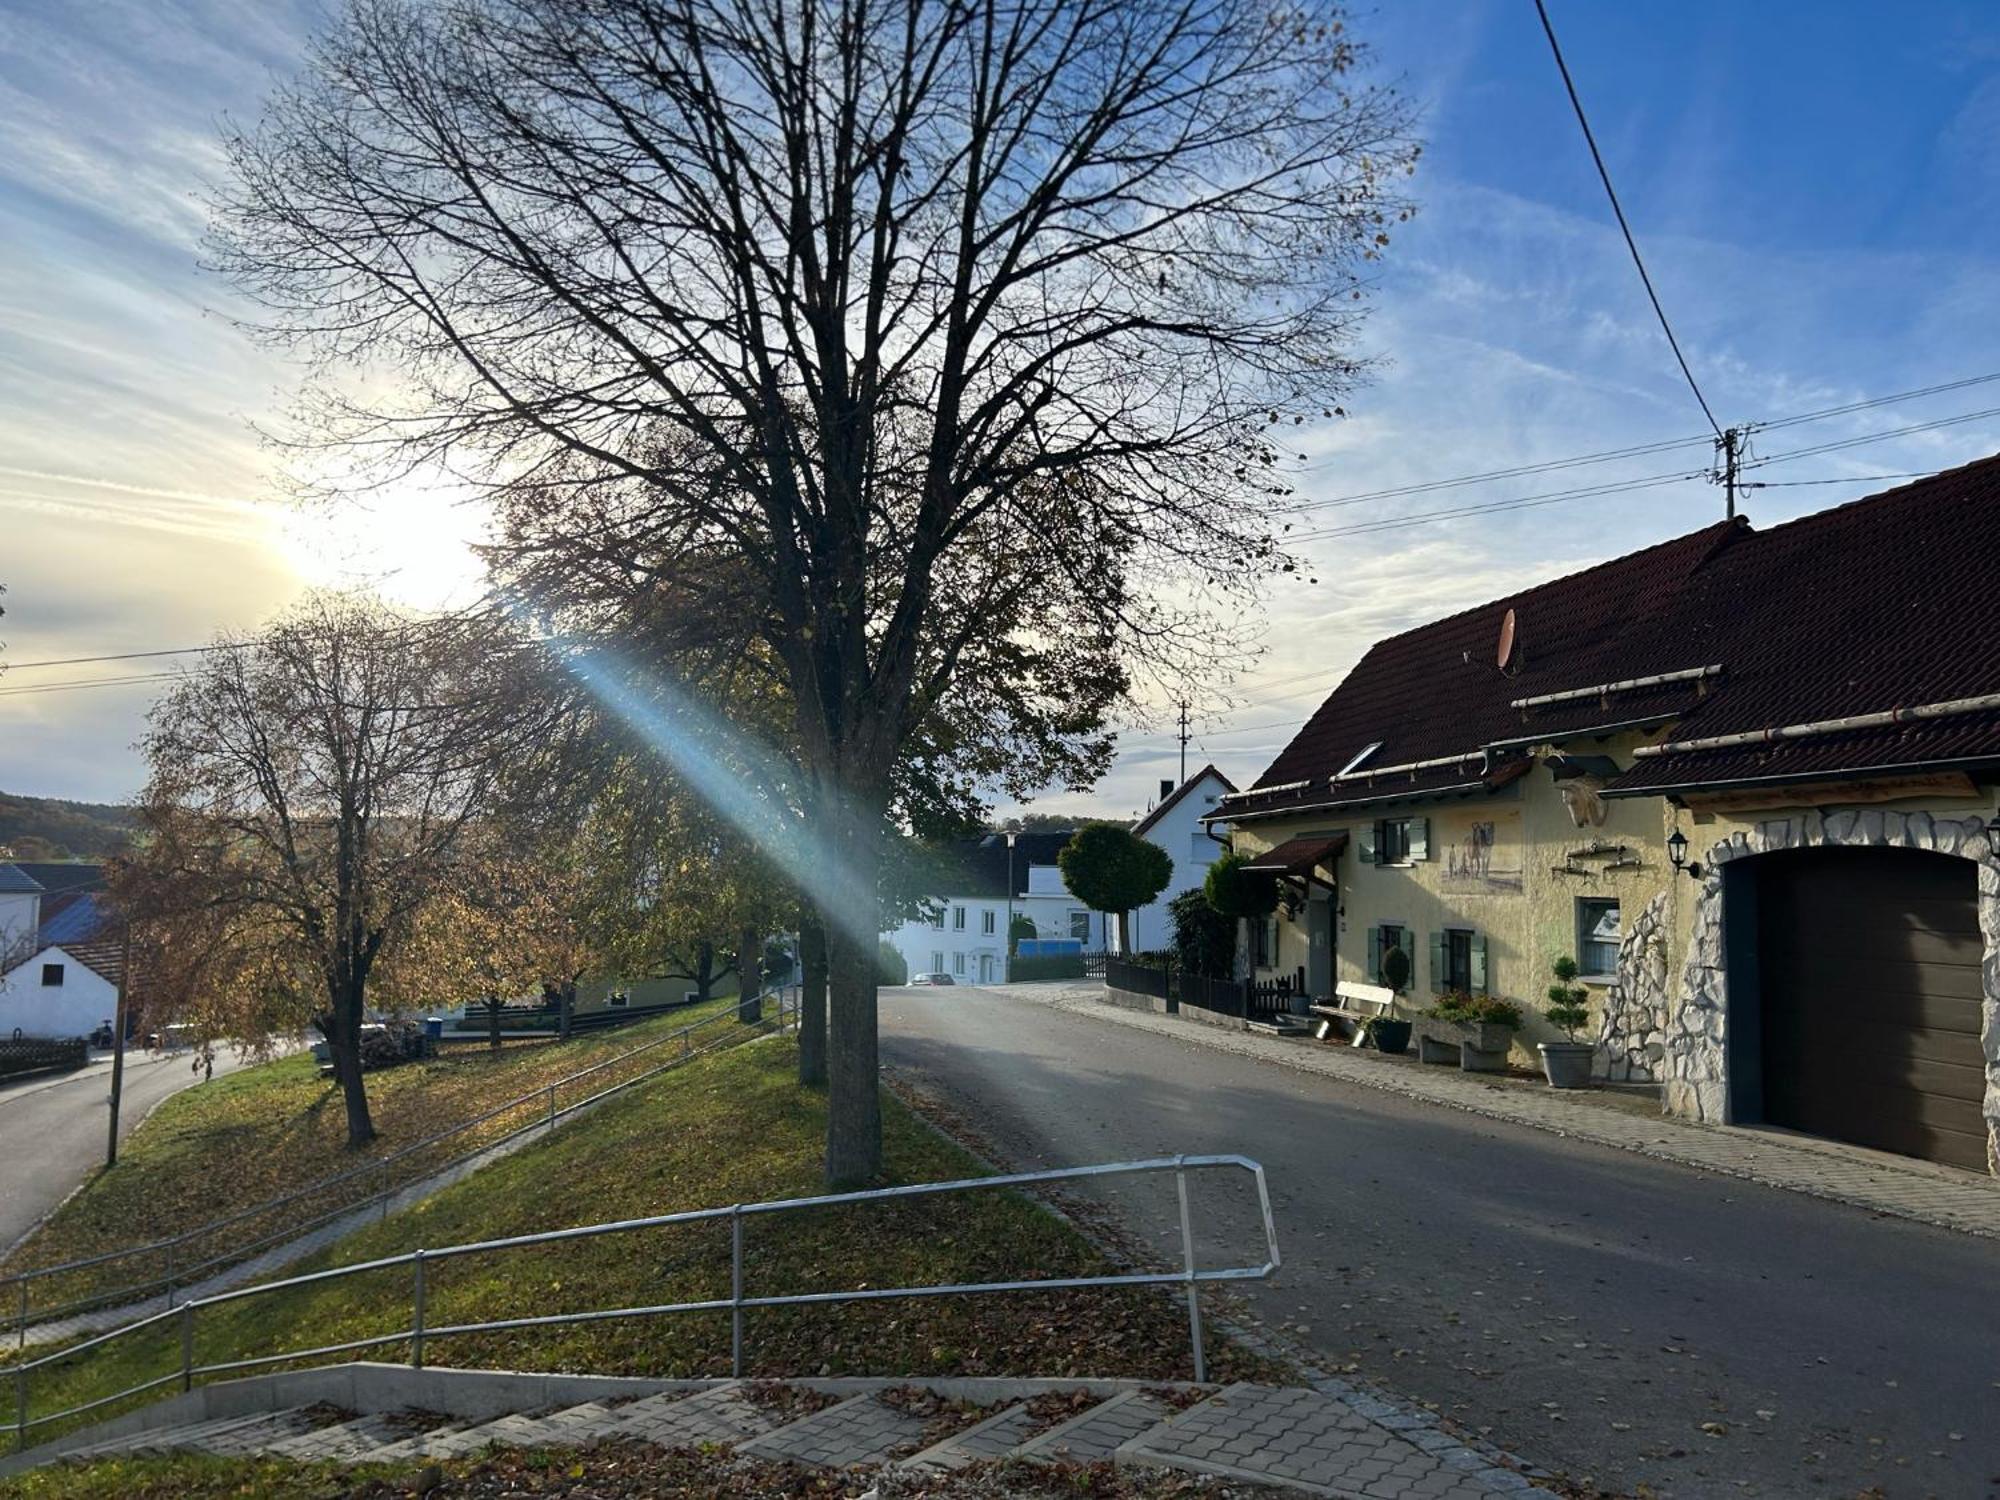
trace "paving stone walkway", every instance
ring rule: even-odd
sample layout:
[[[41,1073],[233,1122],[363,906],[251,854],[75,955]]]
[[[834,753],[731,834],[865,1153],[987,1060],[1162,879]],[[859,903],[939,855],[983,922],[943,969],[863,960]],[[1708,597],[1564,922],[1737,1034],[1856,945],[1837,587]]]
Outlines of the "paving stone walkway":
[[[286,1387],[278,1376],[258,1386],[274,1408],[212,1419],[166,1404],[156,1425],[103,1437],[86,1429],[45,1450],[0,1462],[0,1474],[41,1463],[188,1451],[355,1463],[385,1463],[474,1454],[493,1446],[586,1448],[602,1440],[729,1448],[745,1457],[860,1472],[894,1467],[934,1473],[985,1460],[1113,1462],[1124,1468],[1161,1468],[1259,1481],[1301,1493],[1364,1500],[1495,1500],[1539,1491],[1525,1475],[1454,1439],[1425,1414],[1406,1411],[1337,1382],[1310,1387],[1235,1385],[1143,1389],[1130,1382],[1008,1381],[800,1381],[794,1389],[838,1398],[793,1418],[808,1402],[756,1398],[737,1381],[664,1390],[635,1399],[607,1397],[555,1409],[491,1412],[417,1432],[436,1416],[406,1407],[350,1415],[325,1406],[284,1405]],[[969,1385],[996,1412],[924,1448],[931,1420],[890,1395],[892,1386],[962,1401]],[[427,1371],[398,1372],[405,1398],[449,1400],[449,1384],[468,1372],[436,1371],[437,1391],[424,1390]],[[1034,1415],[1034,1397],[1057,1394],[1085,1409],[1054,1427]]]
[[[2000,1238],[2000,1181],[1912,1159],[1779,1132],[1697,1123],[1610,1106],[1599,1093],[1486,1081],[1444,1066],[1426,1066],[1347,1047],[1228,1029],[1106,1003],[1099,981],[982,986],[1007,996],[1046,1004],[1112,1025],[1127,1026],[1318,1075],[1549,1132],[1961,1232]]]

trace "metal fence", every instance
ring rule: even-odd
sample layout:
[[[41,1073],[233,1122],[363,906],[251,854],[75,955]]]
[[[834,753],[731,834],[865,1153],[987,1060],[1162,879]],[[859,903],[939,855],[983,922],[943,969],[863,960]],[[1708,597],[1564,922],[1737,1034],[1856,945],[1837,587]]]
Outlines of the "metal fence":
[[[1171,965],[1141,962],[1113,957],[1104,965],[1107,986],[1168,1001],[1170,1006],[1189,1005],[1242,1020],[1260,1019],[1293,1013],[1303,990],[1291,976],[1245,981],[1193,973]]]
[[[200,1297],[54,1353],[14,1365],[16,1450],[25,1450],[29,1433],[171,1384],[187,1392],[198,1378],[406,1343],[411,1367],[423,1368],[427,1342],[465,1334],[728,1310],[731,1314],[732,1372],[742,1376],[746,1310],[961,1295],[1129,1286],[1184,1286],[1195,1379],[1206,1380],[1206,1360],[1198,1290],[1201,1283],[1266,1279],[1281,1266],[1271,1202],[1262,1165],[1241,1155],[1191,1155],[903,1186],[680,1212],[416,1251]],[[751,1217],[934,1195],[1170,1172],[1176,1178],[1182,1263],[1180,1270],[936,1285],[754,1295],[746,1291],[742,1225]],[[427,1323],[427,1268],[444,1260],[676,1225],[719,1221],[731,1224],[730,1296],[677,1303],[638,1305],[445,1325]],[[198,1364],[194,1358],[196,1319],[201,1309],[399,1267],[410,1269],[410,1323],[397,1332],[263,1355]],[[28,1416],[33,1373],[171,1321],[178,1322],[180,1361],[177,1370],[44,1416]],[[1191,1171],[1245,1171],[1254,1179],[1266,1257],[1260,1264],[1203,1269],[1197,1265],[1188,1182]]]
[[[245,1208],[165,1239],[0,1277],[0,1327],[16,1331],[18,1347],[25,1348],[28,1326],[163,1294],[171,1306],[178,1290],[217,1270],[362,1209],[379,1205],[385,1213],[389,1200],[416,1180],[450,1170],[529,1131],[550,1129],[581,1110],[676,1066],[742,1039],[732,1034],[695,1045],[694,1033],[739,1019],[739,1008],[733,1001],[728,1009],[585,1067],[368,1163]],[[53,1303],[35,1304],[30,1289],[64,1275],[153,1256],[159,1269],[136,1279]],[[511,1113],[521,1113],[523,1122],[458,1153],[400,1175],[394,1169]],[[665,1048],[671,1055],[631,1077],[571,1101],[561,1095],[632,1059]],[[796,1019],[796,998],[787,987],[760,994],[758,1027],[781,1030]],[[301,1217],[287,1216],[274,1227],[258,1221],[312,1199],[336,1200]],[[244,1237],[220,1249],[203,1244],[224,1231],[248,1227]],[[762,1012],[775,996],[776,1006],[768,1019]]]

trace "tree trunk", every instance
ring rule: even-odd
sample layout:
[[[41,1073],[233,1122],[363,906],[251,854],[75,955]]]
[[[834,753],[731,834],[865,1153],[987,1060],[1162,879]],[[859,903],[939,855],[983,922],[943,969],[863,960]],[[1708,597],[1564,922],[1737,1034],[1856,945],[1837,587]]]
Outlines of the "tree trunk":
[[[563,983],[559,992],[559,1039],[565,1041],[570,1040],[576,993],[576,980],[572,977]]]
[[[501,1002],[497,996],[488,996],[487,1001],[489,1024],[489,1046],[491,1050],[499,1050],[502,1044],[500,1023],[501,1017]]]
[[[738,1018],[739,1024],[754,1025],[761,1019],[761,939],[755,927],[747,925],[741,931],[737,962],[739,978],[739,995]]]
[[[327,1032],[336,1078],[343,1091],[350,1149],[362,1147],[376,1137],[366,1094],[359,1049],[359,1036],[363,1002],[359,986],[354,986],[349,992],[336,998],[331,1028]]]
[[[709,1000],[714,979],[714,957],[712,944],[703,940],[697,947],[696,972],[694,976],[699,1004]]]
[[[821,911],[828,953],[829,993],[827,1183],[836,1190],[869,1184],[881,1175],[882,1158],[877,1001],[880,904],[878,885],[882,812],[879,805],[864,805],[862,796],[852,796],[828,825],[839,830],[835,857],[840,881],[837,909]]]
[[[827,998],[828,962],[825,930],[816,918],[807,916],[801,919],[799,934],[801,972],[798,1023],[798,1074],[800,1085],[811,1088],[824,1088],[827,1082]]]
[[[1117,942],[1122,956],[1130,959],[1132,950],[1130,939],[1128,913],[1122,911],[1116,914],[1117,927],[1116,925]]]

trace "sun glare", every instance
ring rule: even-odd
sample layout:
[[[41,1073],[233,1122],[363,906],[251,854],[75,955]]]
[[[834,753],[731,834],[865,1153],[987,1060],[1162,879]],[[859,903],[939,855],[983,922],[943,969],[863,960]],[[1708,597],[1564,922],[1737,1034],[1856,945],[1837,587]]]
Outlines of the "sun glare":
[[[478,599],[485,586],[485,571],[473,548],[486,539],[490,512],[482,499],[460,487],[411,481],[334,501],[316,503],[279,520],[278,545],[291,569],[309,586],[343,589],[369,588],[399,604],[422,611],[462,607]]]

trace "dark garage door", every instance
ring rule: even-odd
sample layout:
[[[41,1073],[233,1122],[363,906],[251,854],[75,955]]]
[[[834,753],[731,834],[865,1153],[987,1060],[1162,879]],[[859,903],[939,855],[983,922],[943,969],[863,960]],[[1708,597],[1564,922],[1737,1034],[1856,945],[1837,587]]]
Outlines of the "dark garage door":
[[[1987,1169],[1980,1037],[1982,945],[1977,920],[1975,865],[1968,860],[1908,850],[1834,848],[1776,854],[1756,861],[1764,1112],[1769,1123],[1981,1171]]]

